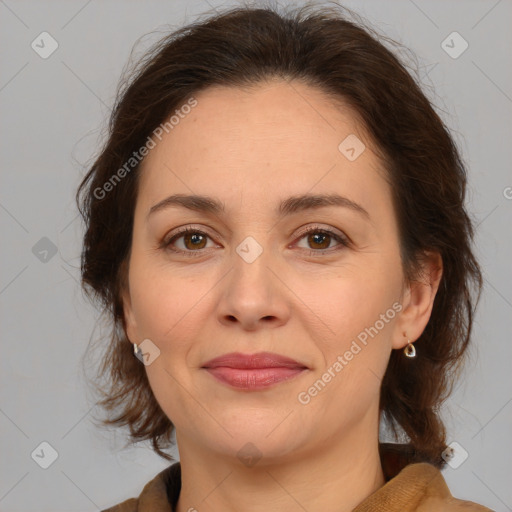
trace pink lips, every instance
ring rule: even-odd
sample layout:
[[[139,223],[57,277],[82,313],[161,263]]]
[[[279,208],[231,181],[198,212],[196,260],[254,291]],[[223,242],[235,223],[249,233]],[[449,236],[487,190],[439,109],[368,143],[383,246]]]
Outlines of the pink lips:
[[[206,362],[203,366],[210,374],[220,381],[240,389],[252,390],[256,390],[265,388],[292,378],[308,369],[306,366],[292,359],[272,353],[266,352],[263,352],[251,355],[247,355],[239,353],[229,353]]]

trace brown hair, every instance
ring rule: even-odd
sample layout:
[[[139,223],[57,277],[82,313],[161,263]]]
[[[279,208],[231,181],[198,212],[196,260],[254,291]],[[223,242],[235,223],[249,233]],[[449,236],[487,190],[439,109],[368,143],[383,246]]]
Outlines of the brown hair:
[[[80,185],[76,197],[86,228],[81,262],[82,286],[88,295],[101,303],[113,327],[95,386],[103,395],[100,405],[115,416],[102,420],[103,425],[129,426],[131,440],[151,440],[154,450],[167,460],[174,460],[161,449],[170,446],[174,427],[157,402],[149,386],[144,366],[134,357],[132,345],[127,341],[120,292],[126,284],[139,170],[138,164],[105,194],[98,194],[116,170],[121,168],[145,142],[149,134],[191,96],[212,85],[247,87],[272,78],[302,81],[351,106],[362,120],[386,168],[399,228],[402,263],[407,281],[419,278],[421,257],[428,251],[440,252],[444,270],[429,322],[417,342],[418,356],[413,360],[404,357],[401,351],[393,351],[381,386],[380,408],[396,439],[406,433],[416,461],[426,461],[442,467],[441,453],[445,448],[445,429],[438,410],[450,392],[470,339],[474,313],[482,288],[481,270],[472,252],[473,226],[464,206],[467,172],[451,135],[399,57],[386,48],[383,42],[401,46],[365,25],[357,15],[343,7],[358,23],[350,21],[340,6],[316,8],[306,5],[281,15],[276,8],[237,7],[180,29],[160,40],[138,63],[130,78],[122,81],[110,122],[108,141]],[[98,381],[107,376],[107,387],[104,391]],[[472,283],[478,293],[473,297]]]

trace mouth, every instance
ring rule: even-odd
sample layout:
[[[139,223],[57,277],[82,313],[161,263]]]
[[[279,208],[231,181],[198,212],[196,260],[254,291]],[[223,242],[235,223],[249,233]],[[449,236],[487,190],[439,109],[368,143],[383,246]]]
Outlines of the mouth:
[[[290,358],[276,354],[264,352],[251,355],[236,353],[227,354],[211,360],[204,364],[203,368],[216,379],[221,382],[237,389],[256,390],[267,388],[291,379],[309,370],[307,366]]]
[[[304,368],[276,368],[242,369],[223,367],[218,367],[214,368],[205,368],[209,373],[218,380],[235,388],[250,390],[255,390],[267,388],[295,377],[308,370]]]

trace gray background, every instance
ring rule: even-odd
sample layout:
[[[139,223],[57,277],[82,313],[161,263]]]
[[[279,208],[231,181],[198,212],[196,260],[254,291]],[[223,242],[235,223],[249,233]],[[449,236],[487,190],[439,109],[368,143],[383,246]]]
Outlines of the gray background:
[[[78,284],[82,228],[74,202],[74,193],[87,165],[98,150],[121,72],[137,39],[157,29],[137,46],[137,55],[162,34],[194,20],[196,14],[237,2],[202,1],[28,1],[0,0],[1,79],[0,86],[2,167],[0,197],[1,258],[0,283],[1,358],[0,415],[1,438],[0,503],[1,511],[93,511],[139,494],[144,484],[169,464],[141,443],[123,451],[124,433],[97,430],[91,421],[91,414],[99,413],[87,390],[79,364],[91,336],[99,337],[98,314],[83,297]],[[476,321],[472,357],[444,413],[449,430],[449,441],[457,441],[470,455],[457,469],[447,468],[444,475],[454,496],[479,502],[499,511],[512,510],[512,442],[511,319],[512,315],[511,222],[512,213],[511,136],[512,93],[511,88],[512,1],[377,1],[344,2],[385,33],[415,51],[426,93],[453,132],[471,172],[468,206],[478,225],[476,252],[484,269],[485,286]],[[60,46],[48,59],[42,59],[30,46],[43,30],[49,32]],[[470,44],[467,50],[455,60],[444,51],[440,43],[455,30]],[[58,459],[47,469],[42,469],[30,455],[45,440],[58,452]],[[41,252],[41,248],[54,246],[55,254]]]

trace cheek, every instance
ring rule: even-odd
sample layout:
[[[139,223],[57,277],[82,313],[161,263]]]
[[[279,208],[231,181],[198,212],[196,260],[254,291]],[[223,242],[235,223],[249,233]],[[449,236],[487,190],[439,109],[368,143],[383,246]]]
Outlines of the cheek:
[[[315,369],[315,374],[306,385],[311,386],[313,409],[326,418],[331,418],[334,424],[343,413],[351,410],[350,417],[357,418],[364,414],[379,401],[381,382],[389,360],[396,313],[393,304],[397,304],[394,295],[389,292],[376,294],[376,286],[350,286],[341,284],[336,292],[331,290],[329,297],[337,299],[335,306],[326,301],[326,313],[323,319],[335,333],[317,341],[317,346],[322,355],[322,366]],[[302,390],[309,394],[307,388]]]
[[[331,280],[323,290],[323,294],[314,293],[319,304],[313,310],[318,311],[323,323],[329,327],[328,336],[317,338],[318,347],[322,353],[326,371],[340,358],[343,370],[339,372],[331,369],[337,375],[335,387],[342,383],[344,396],[358,396],[366,387],[371,394],[378,388],[388,362],[394,333],[394,325],[401,306],[398,300],[400,296],[400,272],[390,267],[386,269],[381,265],[367,265],[364,270],[352,268],[350,274]]]
[[[308,304],[316,304],[312,308],[330,328],[330,339],[336,339],[340,338],[346,339],[357,336],[363,330],[372,326],[391,308],[385,319],[386,326],[388,326],[396,315],[396,311],[391,307],[399,300],[401,287],[400,274],[393,268],[372,267],[366,264],[363,269],[353,267],[344,275],[338,275],[334,278],[327,280],[312,293],[310,287],[308,297],[303,302],[309,301]],[[379,322],[379,330],[384,330]]]
[[[206,291],[204,283],[199,282],[190,282],[179,277],[174,270],[140,257],[133,260],[130,272],[130,289],[133,311],[136,321],[139,335],[152,339],[158,344],[163,343],[167,340],[176,338],[176,332],[182,332],[184,327],[188,325],[187,319],[200,305],[200,300]]]
[[[186,389],[195,395],[194,387],[195,383],[191,378],[190,370],[187,366],[188,354],[194,346],[193,341],[199,339],[200,319],[205,319],[205,313],[201,306],[206,304],[200,301],[208,289],[200,282],[195,285],[188,282],[169,270],[142,260],[134,259],[130,279],[130,287],[133,309],[137,324],[137,331],[141,340],[148,338],[158,347],[160,354],[153,363],[145,367],[149,383],[156,400],[170,420],[177,425],[188,425],[190,416],[198,416],[199,412]]]

